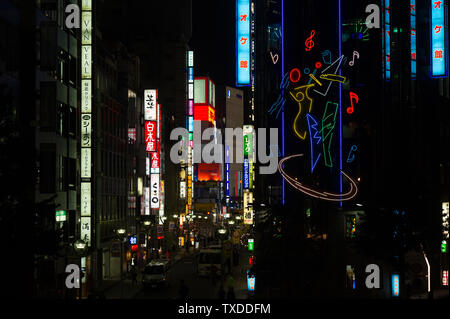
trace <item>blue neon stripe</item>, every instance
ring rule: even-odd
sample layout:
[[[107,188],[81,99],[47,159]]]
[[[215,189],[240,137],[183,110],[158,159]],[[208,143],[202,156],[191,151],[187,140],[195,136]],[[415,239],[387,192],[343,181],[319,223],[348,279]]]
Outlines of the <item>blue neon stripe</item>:
[[[283,78],[284,74],[284,0],[282,0],[281,17],[282,21],[281,22],[281,37],[282,49],[281,64],[282,70],[281,75]],[[282,107],[282,156],[285,157],[285,137],[284,116],[284,104]],[[282,203],[284,206],[285,202],[285,181],[283,177],[282,179]],[[282,93],[284,97],[284,88]],[[283,167],[284,169],[284,165],[283,163]]]
[[[340,170],[342,171],[343,168],[342,163],[343,163],[342,158],[342,127],[343,129],[342,120],[342,85],[339,81],[339,119],[340,141]],[[339,24],[339,57],[343,56],[342,55],[342,51],[341,30],[341,0],[338,0],[338,4],[339,8],[338,10],[339,14],[339,20],[338,18]],[[342,178],[342,173],[339,174],[340,180],[340,193],[342,194],[343,189]],[[340,207],[342,207],[344,202],[340,201],[340,202]],[[342,75],[341,69],[339,69],[339,75]]]

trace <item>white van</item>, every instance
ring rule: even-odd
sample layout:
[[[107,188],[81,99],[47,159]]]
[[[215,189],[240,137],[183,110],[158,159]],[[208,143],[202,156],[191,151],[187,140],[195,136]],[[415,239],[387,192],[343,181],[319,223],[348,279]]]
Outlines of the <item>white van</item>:
[[[167,273],[168,269],[168,263],[161,261],[153,261],[145,266],[143,273],[142,280],[142,284],[146,287],[167,287],[168,285]]]
[[[222,273],[222,249],[213,249],[207,248],[209,249],[201,249],[197,256],[197,272],[199,276],[209,276],[211,273],[220,276]]]

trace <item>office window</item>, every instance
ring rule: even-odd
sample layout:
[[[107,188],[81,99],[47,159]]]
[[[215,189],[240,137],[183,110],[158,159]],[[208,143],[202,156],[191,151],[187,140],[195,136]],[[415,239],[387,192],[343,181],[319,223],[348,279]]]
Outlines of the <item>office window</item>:
[[[69,56],[69,62],[68,60],[69,68],[69,76],[68,78],[69,82],[72,86],[76,86],[77,80],[77,59],[71,56]]]
[[[40,131],[53,132],[56,130],[56,120],[57,116],[56,107],[56,86],[54,82],[41,82],[40,85]]]
[[[70,137],[76,137],[77,127],[77,113],[75,108],[69,107],[68,110],[68,133]]]

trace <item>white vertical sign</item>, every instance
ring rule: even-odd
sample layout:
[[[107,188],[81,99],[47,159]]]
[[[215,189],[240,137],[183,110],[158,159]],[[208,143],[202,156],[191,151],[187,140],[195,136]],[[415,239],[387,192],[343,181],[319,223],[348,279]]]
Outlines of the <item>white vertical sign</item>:
[[[90,216],[91,214],[91,183],[89,182],[81,182],[81,216]]]
[[[159,209],[160,205],[159,204],[160,199],[159,198],[160,183],[159,174],[151,174],[150,192],[151,204],[150,204],[152,209]]]
[[[91,178],[91,148],[82,148],[81,151],[81,178]]]
[[[144,116],[146,121],[156,121],[157,119],[157,90],[153,89],[146,89],[148,90],[144,90]]]
[[[144,196],[145,206],[144,204],[145,210],[145,215],[150,215],[150,189],[149,187],[145,187],[144,190]]]

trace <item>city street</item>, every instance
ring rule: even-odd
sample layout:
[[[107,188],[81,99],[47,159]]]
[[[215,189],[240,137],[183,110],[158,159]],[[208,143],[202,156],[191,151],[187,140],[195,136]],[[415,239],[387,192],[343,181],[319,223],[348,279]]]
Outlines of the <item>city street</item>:
[[[183,280],[189,289],[188,295],[188,299],[218,299],[218,295],[220,286],[220,278],[214,281],[210,278],[206,277],[199,277],[197,274],[194,256],[191,255],[183,258],[172,266],[168,272],[169,287],[165,288],[147,288],[141,287],[140,292],[133,297],[139,299],[177,299],[181,280]],[[247,294],[246,279],[244,275],[247,268],[248,261],[245,251],[241,251],[239,266],[233,267],[234,290],[237,299],[247,299]]]

